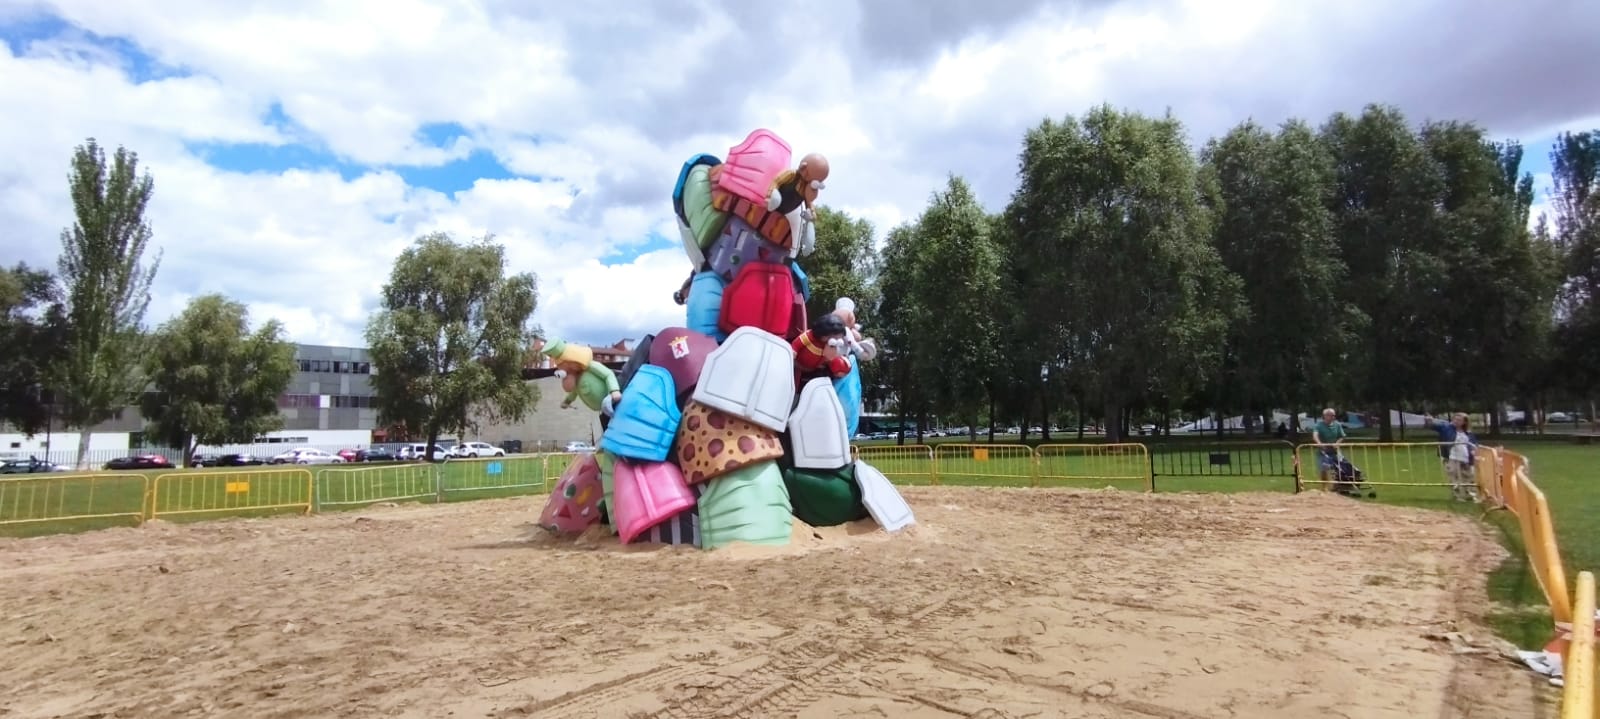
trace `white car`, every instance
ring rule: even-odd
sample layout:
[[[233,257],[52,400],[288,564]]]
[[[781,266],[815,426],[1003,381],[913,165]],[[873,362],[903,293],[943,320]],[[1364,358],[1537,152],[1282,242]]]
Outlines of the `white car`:
[[[564,451],[568,453],[591,453],[596,451],[596,448],[586,442],[580,441],[571,441],[566,444]]]
[[[484,442],[475,441],[461,443],[452,448],[451,455],[458,458],[504,457],[506,453],[504,449],[496,447]]]
[[[401,447],[397,456],[401,461],[423,461],[425,457],[441,462],[446,461],[452,456],[450,451],[440,447],[437,444],[433,445],[430,453],[426,444],[420,443],[414,443]]]
[[[315,448],[298,448],[276,455],[272,460],[271,464],[299,464],[303,465],[343,463],[343,459],[336,454],[329,453]]]

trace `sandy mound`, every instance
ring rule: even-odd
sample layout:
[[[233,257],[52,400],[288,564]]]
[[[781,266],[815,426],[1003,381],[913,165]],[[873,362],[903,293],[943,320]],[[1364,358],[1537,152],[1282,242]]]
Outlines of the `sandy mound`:
[[[906,488],[921,523],[915,532],[891,537],[864,525],[798,531],[787,548],[623,548],[610,539],[553,540],[532,527],[541,498],[388,508],[312,517],[167,526],[0,542],[0,616],[6,617],[0,717],[338,717],[1135,717],[1548,717],[1551,696],[1531,675],[1491,655],[1457,653],[1427,635],[1450,630],[1487,637],[1473,622],[1483,595],[1482,573],[1503,555],[1484,530],[1462,517],[1360,504],[1324,495],[1160,495],[1040,490]]]

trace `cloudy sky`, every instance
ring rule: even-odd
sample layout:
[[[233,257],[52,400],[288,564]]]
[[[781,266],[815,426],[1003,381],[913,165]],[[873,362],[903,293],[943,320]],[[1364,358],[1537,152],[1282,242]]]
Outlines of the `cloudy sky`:
[[[1530,147],[1526,170],[1546,174],[1549,142],[1559,131],[1600,128],[1600,4],[1591,0],[1526,0],[1509,12],[1503,0],[831,0],[785,4],[726,0],[654,0],[626,4],[460,0],[0,0],[0,262],[55,265],[61,230],[73,221],[64,183],[72,147],[89,137],[135,150],[157,182],[150,217],[163,258],[150,319],[163,322],[195,295],[220,291],[250,304],[254,318],[277,317],[300,343],[356,344],[395,256],[418,234],[443,229],[463,239],[491,232],[506,244],[514,270],[537,272],[541,293],[537,319],[550,333],[605,344],[683,321],[670,296],[689,270],[673,229],[670,192],[681,163],[696,152],[723,154],[755,127],[775,130],[799,152],[823,151],[833,164],[824,203],[870,219],[881,233],[916,214],[951,171],[967,177],[993,210],[1012,192],[1021,133],[1044,117],[1075,114],[1101,102],[1153,113],[1172,108],[1198,143],[1247,117],[1269,124],[1382,102],[1398,105],[1414,118],[1465,118]]]

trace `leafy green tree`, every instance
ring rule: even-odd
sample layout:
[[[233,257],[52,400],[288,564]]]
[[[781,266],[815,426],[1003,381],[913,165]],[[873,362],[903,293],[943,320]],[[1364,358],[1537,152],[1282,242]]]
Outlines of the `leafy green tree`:
[[[140,407],[149,424],[148,433],[165,441],[167,446],[183,449],[185,465],[191,461],[197,444],[214,445],[252,442],[256,437],[283,426],[276,402],[288,386],[294,374],[294,345],[283,338],[283,326],[271,319],[253,333],[249,329],[246,306],[216,294],[195,298],[181,314],[164,324],[155,334],[145,370],[155,389],[143,396]]]
[[[883,378],[882,384],[894,393],[894,406],[903,428],[908,416],[915,416],[924,404],[924,395],[914,383],[914,378],[922,371],[918,363],[928,361],[912,351],[912,335],[921,311],[920,297],[914,290],[916,265],[919,255],[919,231],[915,224],[903,224],[892,229],[886,236],[876,286],[878,302],[876,312],[879,353],[873,364],[878,364],[877,376]],[[903,445],[905,437],[902,431],[896,440]]]
[[[1289,121],[1274,134],[1252,122],[1244,122],[1219,139],[1212,140],[1202,152],[1202,185],[1215,222],[1215,244],[1225,266],[1242,280],[1243,300],[1249,311],[1230,327],[1221,372],[1212,384],[1211,405],[1226,415],[1240,409],[1257,418],[1278,406],[1296,407],[1316,403],[1321,397],[1348,387],[1338,385],[1353,331],[1361,317],[1342,304],[1337,291],[1345,270],[1333,238],[1334,221],[1328,206],[1335,182],[1332,162],[1310,128],[1301,121]]]
[[[1393,439],[1390,411],[1408,398],[1421,399],[1448,387],[1434,368],[1443,360],[1445,284],[1448,269],[1436,255],[1441,236],[1436,220],[1435,204],[1442,195],[1443,179],[1419,137],[1397,109],[1371,105],[1358,118],[1336,113],[1318,133],[1335,164],[1335,191],[1329,206],[1335,217],[1337,241],[1348,272],[1340,294],[1343,303],[1363,314],[1366,328],[1347,356],[1347,369],[1360,396],[1345,398],[1370,400],[1381,416],[1380,437],[1384,442]]]
[[[54,278],[46,271],[33,269],[21,263],[10,269],[0,268],[0,421],[31,437],[44,428],[50,417],[49,402],[51,398],[48,371],[61,352],[60,332],[63,325]]]
[[[101,147],[92,139],[75,149],[68,184],[77,222],[63,232],[59,272],[66,324],[63,359],[53,368],[51,385],[58,390],[62,417],[67,426],[80,429],[77,464],[84,468],[92,426],[107,420],[142,394],[146,382],[140,370],[147,346],[142,324],[150,298],[150,287],[159,266],[160,255],[146,267],[141,263],[152,234],[144,215],[154,187],[148,173],[139,176],[137,155],[119,146],[109,163]]]
[[[833,311],[836,300],[841,297],[850,297],[856,301],[858,308],[872,308],[876,302],[874,280],[878,270],[873,244],[873,226],[864,219],[853,219],[846,213],[818,206],[816,221],[816,249],[802,263],[807,273],[812,293],[807,309],[809,317],[816,317]]]
[[[996,305],[1000,297],[1000,257],[991,237],[992,224],[965,181],[952,175],[944,191],[934,193],[929,206],[917,221],[917,248],[913,262],[912,287],[920,307],[910,326],[910,348],[928,361],[918,363],[917,383],[929,393],[932,407],[958,415],[975,431],[980,410],[994,390],[994,367],[1000,360],[998,344],[1000,325]]]
[[[1067,383],[1077,385],[1103,408],[1109,441],[1120,441],[1126,408],[1154,392],[1202,379],[1218,365],[1228,323],[1240,313],[1238,281],[1227,272],[1210,241],[1208,214],[1198,201],[1195,160],[1187,147],[1180,123],[1170,116],[1156,119],[1101,106],[1079,119],[1047,120],[1027,133],[1021,157],[1021,184],[1007,210],[1007,222],[1017,237],[1012,261],[1025,268],[1020,296],[1041,335],[1060,345],[1051,355],[1063,358]]]
[[[1563,277],[1558,306],[1556,336],[1558,364],[1567,385],[1575,392],[1591,395],[1600,382],[1600,364],[1593,349],[1600,345],[1600,306],[1596,296],[1600,291],[1600,130],[1579,133],[1565,133],[1559,136],[1550,154],[1552,169],[1553,226],[1549,234],[1560,255]]]
[[[1440,347],[1444,355],[1434,369],[1444,382],[1431,395],[1458,407],[1473,406],[1492,409],[1495,403],[1517,390],[1517,368],[1537,361],[1548,330],[1555,282],[1528,228],[1528,217],[1533,199],[1532,176],[1520,171],[1522,149],[1519,144],[1488,141],[1482,129],[1469,123],[1435,122],[1423,126],[1420,137],[1441,177],[1440,196],[1435,203],[1437,240],[1431,250],[1444,268],[1440,307],[1434,319],[1442,329]]]
[[[535,333],[529,322],[537,303],[537,280],[532,273],[507,275],[504,247],[488,237],[465,245],[440,232],[420,237],[398,257],[382,294],[381,309],[372,318],[365,333],[375,372],[372,378],[381,422],[402,426],[425,437],[430,446],[445,432],[464,433],[471,428],[473,415],[511,422],[520,421],[537,401],[537,389],[520,379],[523,359]]]

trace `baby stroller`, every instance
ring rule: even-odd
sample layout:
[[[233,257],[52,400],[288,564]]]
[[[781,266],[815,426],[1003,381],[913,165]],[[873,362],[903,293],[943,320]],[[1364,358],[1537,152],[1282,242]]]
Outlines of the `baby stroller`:
[[[1331,490],[1344,496],[1359,498],[1364,492],[1368,498],[1376,498],[1376,492],[1363,483],[1364,473],[1358,468],[1336,448],[1328,448],[1321,451],[1321,474],[1324,482],[1329,482]]]

